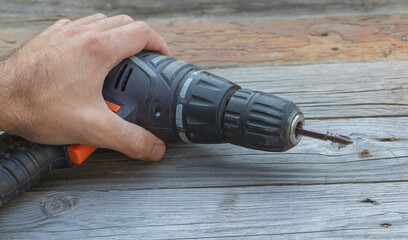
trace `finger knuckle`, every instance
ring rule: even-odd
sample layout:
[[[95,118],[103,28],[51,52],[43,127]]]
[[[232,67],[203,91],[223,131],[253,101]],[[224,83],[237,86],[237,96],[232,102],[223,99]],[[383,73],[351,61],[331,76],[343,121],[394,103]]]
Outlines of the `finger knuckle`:
[[[137,158],[145,158],[149,156],[151,152],[151,148],[149,145],[149,136],[145,133],[139,135],[136,141],[134,141],[132,148],[134,149],[135,155],[134,157]]]
[[[122,14],[123,15],[118,15],[117,18],[122,22],[133,22],[133,18],[128,15]]]
[[[66,32],[69,37],[73,36],[77,36],[82,34],[87,31],[86,27],[84,26],[77,26],[73,27],[70,27]]]
[[[109,20],[106,18],[102,18],[104,19],[100,19],[97,21],[101,26],[106,27],[107,25]]]
[[[58,24],[59,25],[71,22],[71,20],[67,19],[59,19],[58,22],[57,20],[55,24]]]
[[[104,36],[98,35],[93,35],[89,36],[84,40],[83,49],[86,51],[96,55],[102,54],[105,51],[106,47],[106,39]]]
[[[96,13],[90,16],[97,19],[104,18],[107,16],[104,14],[100,13]]]
[[[137,27],[144,31],[149,31],[151,29],[149,25],[146,23],[142,21],[135,21],[134,23],[136,27]]]

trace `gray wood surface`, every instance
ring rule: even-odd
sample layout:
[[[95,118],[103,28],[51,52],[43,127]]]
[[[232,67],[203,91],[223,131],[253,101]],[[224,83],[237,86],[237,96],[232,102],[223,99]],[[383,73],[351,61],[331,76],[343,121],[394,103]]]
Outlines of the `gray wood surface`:
[[[291,41],[301,38],[299,48],[312,39],[321,42],[323,48],[312,47],[286,62],[266,61],[264,65],[315,63],[313,56],[338,46],[335,57],[317,60],[327,64],[299,66],[247,67],[258,60],[252,58],[238,64],[233,61],[195,61],[199,66],[240,67],[208,70],[233,81],[244,87],[276,94],[296,102],[307,117],[307,126],[325,129],[351,136],[356,142],[347,147],[305,138],[296,147],[285,153],[271,153],[246,149],[228,144],[212,145],[169,145],[165,158],[159,163],[149,163],[130,159],[119,153],[101,148],[81,165],[54,172],[29,191],[0,208],[0,239],[408,239],[408,62],[393,60],[404,59],[406,17],[408,13],[408,2],[403,0],[358,0],[348,1],[326,0],[279,0],[275,1],[217,0],[148,0],[67,0],[0,0],[0,54],[6,53],[22,44],[43,28],[62,18],[75,18],[96,12],[112,15],[123,13],[152,24],[171,39],[176,35],[183,39],[171,41],[172,47],[185,46],[203,52],[205,46],[196,46],[196,32],[189,32],[189,28],[200,28],[200,22],[206,22],[208,34],[216,34],[218,30],[232,37],[223,39],[239,44],[235,51],[245,54],[247,43],[243,29],[214,26],[208,23],[239,24],[244,21],[266,23],[255,25],[254,33],[267,31],[269,20],[274,19],[274,37],[285,40],[285,35],[295,35]],[[321,23],[306,25],[315,34],[297,35],[289,31],[300,28],[299,23],[307,20]],[[365,26],[348,35],[336,35],[337,31],[352,28],[353,23]],[[356,59],[349,56],[359,56],[359,61],[377,61],[382,58],[387,62],[345,63]],[[301,63],[302,53],[311,56]],[[299,52],[295,45],[287,54]],[[279,23],[283,24],[287,31],[279,31]],[[209,54],[218,53],[213,48],[209,48]],[[384,57],[375,59],[374,52]],[[389,60],[395,54],[402,57]],[[218,47],[216,40],[208,41]],[[365,36],[376,42],[365,41]],[[383,42],[391,46],[384,49]],[[180,33],[185,30],[187,37]]]
[[[31,192],[18,199],[0,215],[2,226],[1,235],[11,239],[217,239],[221,238],[228,239],[405,239],[408,234],[408,200],[401,196],[401,192],[408,192],[408,183],[386,183],[382,184],[357,184],[313,185],[304,186],[294,185],[224,188],[178,189],[140,190],[82,191],[60,192],[49,191],[43,192]],[[377,204],[362,202],[368,197]],[[17,218],[15,212],[19,212],[22,216]]]
[[[0,239],[243,239],[406,239],[408,235],[408,207],[407,203],[408,179],[408,62],[379,62],[374,63],[334,64],[300,66],[216,69],[211,71],[239,83],[244,87],[267,91],[289,98],[297,102],[308,118],[307,124],[314,127],[325,128],[352,136],[355,141],[353,145],[345,147],[312,139],[303,139],[298,146],[285,153],[270,153],[246,149],[227,144],[215,145],[170,145],[166,157],[160,163],[148,163],[129,159],[121,154],[107,150],[100,150],[82,165],[54,172],[30,191],[0,209]],[[367,198],[376,202],[371,204]]]

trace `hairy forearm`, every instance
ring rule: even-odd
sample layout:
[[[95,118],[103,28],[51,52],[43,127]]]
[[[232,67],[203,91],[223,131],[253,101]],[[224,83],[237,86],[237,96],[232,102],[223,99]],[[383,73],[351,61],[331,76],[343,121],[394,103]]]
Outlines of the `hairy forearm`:
[[[31,121],[24,112],[31,112],[24,110],[28,107],[27,101],[23,101],[23,98],[17,94],[17,89],[26,81],[28,82],[23,75],[18,74],[19,65],[13,62],[13,58],[9,57],[0,62],[0,131],[4,131],[13,134],[18,135],[22,135],[22,132],[29,132],[30,130],[29,126]]]
[[[9,71],[7,71],[5,63],[5,60],[1,60],[3,61],[0,61],[0,110],[0,131],[6,131],[6,132],[10,131],[10,129],[12,121],[10,117],[9,105],[11,104],[9,85],[7,79],[5,78],[11,77]]]

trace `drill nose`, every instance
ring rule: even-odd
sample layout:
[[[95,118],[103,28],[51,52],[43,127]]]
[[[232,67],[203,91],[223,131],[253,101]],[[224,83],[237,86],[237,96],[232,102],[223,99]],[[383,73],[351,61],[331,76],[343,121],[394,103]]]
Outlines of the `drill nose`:
[[[299,128],[302,128],[305,124],[305,122],[304,117],[302,113],[298,113],[293,119],[291,124],[290,133],[290,140],[293,145],[297,145],[300,141],[302,137],[302,135],[297,132],[298,127]]]

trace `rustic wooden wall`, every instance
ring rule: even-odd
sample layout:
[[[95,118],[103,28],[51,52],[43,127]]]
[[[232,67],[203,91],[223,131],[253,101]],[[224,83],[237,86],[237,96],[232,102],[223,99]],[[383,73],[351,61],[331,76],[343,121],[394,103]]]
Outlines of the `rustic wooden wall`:
[[[407,52],[406,48],[408,39],[408,2],[383,0],[367,1],[337,1],[331,0],[309,1],[251,1],[235,0],[231,1],[211,0],[188,1],[184,0],[160,1],[131,1],[95,1],[51,1],[47,0],[37,1],[8,1],[2,0],[0,10],[0,55],[3,55],[22,44],[42,29],[60,18],[69,18],[74,19],[90,13],[101,12],[110,15],[125,13],[137,19],[147,21],[167,40],[175,57],[195,63],[204,68],[233,66],[297,64],[397,60],[405,60]]]

